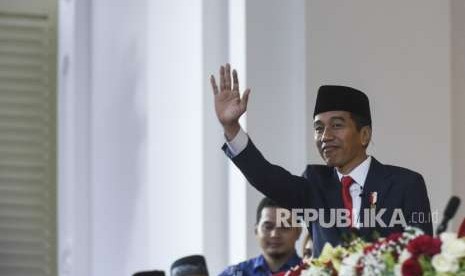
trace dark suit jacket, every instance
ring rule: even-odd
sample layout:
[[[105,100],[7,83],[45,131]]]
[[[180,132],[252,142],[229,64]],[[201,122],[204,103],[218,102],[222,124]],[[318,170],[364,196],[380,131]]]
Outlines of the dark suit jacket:
[[[252,185],[266,196],[275,201],[284,208],[308,208],[323,209],[325,221],[329,222],[329,213],[331,209],[344,208],[341,193],[341,185],[334,168],[322,165],[308,165],[302,176],[293,175],[281,167],[268,162],[249,139],[247,147],[238,156],[232,157],[228,147],[224,144],[223,149]],[[369,170],[363,190],[361,208],[361,216],[364,209],[370,208],[369,197],[372,192],[377,192],[376,211],[384,207],[386,212],[381,217],[388,226],[395,208],[401,209],[407,224],[418,227],[428,234],[432,234],[432,226],[430,212],[430,206],[426,188],[423,178],[419,173],[400,167],[384,165],[372,158]],[[344,236],[349,234],[354,230],[347,227],[323,227],[316,220],[308,230],[312,233],[314,248],[314,256],[319,256],[325,243],[329,242],[334,246],[340,244]],[[356,233],[369,240],[376,233],[382,236],[386,236],[391,233],[404,231],[398,223],[395,227],[381,227],[377,225],[373,227],[361,227]],[[424,216],[424,221],[420,221],[420,216]]]

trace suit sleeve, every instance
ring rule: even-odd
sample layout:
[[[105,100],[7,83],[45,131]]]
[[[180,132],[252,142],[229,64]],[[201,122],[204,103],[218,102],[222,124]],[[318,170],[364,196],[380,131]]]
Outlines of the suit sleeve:
[[[406,220],[409,225],[422,229],[425,233],[431,235],[433,234],[431,212],[430,208],[430,204],[424,179],[420,174],[416,174],[413,184],[407,186],[406,195],[406,199],[404,203],[404,211],[406,216]]]
[[[311,208],[312,197],[313,193],[309,190],[312,188],[308,184],[307,179],[301,176],[293,175],[281,167],[268,162],[254,145],[250,138],[246,148],[234,157],[229,154],[227,145],[223,145],[223,149],[233,162],[240,170],[252,186],[269,198],[275,201],[284,208]]]

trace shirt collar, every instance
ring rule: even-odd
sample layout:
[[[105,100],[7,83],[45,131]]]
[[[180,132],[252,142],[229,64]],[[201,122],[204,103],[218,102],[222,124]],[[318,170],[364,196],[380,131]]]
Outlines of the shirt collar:
[[[284,264],[280,267],[278,271],[272,273],[275,273],[289,270],[293,267],[300,264],[301,262],[301,258],[296,254],[298,253],[294,252],[294,255]],[[253,270],[254,272],[260,269],[264,271],[269,271],[271,274],[271,272],[267,263],[263,255],[259,255],[255,260],[253,264]]]
[[[358,184],[362,187],[364,186],[367,177],[371,162],[372,158],[369,155],[364,161],[351,171],[348,175],[344,175],[340,173],[340,172],[336,170],[339,179],[340,181],[343,176],[349,176]]]

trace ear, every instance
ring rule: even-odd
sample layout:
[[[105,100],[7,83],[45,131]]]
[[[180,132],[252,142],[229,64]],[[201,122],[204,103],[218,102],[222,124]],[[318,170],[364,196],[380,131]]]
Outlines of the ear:
[[[254,234],[257,235],[258,235],[258,224],[255,224],[254,230]]]
[[[370,143],[372,134],[372,130],[370,126],[363,126],[360,131],[361,142],[362,144],[365,148],[368,147],[369,143]]]

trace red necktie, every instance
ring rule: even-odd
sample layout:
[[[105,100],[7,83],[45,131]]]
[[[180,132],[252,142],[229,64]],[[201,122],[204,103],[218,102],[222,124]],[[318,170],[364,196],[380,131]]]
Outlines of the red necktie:
[[[352,211],[353,206],[352,199],[350,192],[350,187],[354,182],[354,180],[349,176],[344,176],[341,178],[342,188],[342,197],[344,206],[349,212],[350,224],[352,227],[352,220],[353,216]]]

